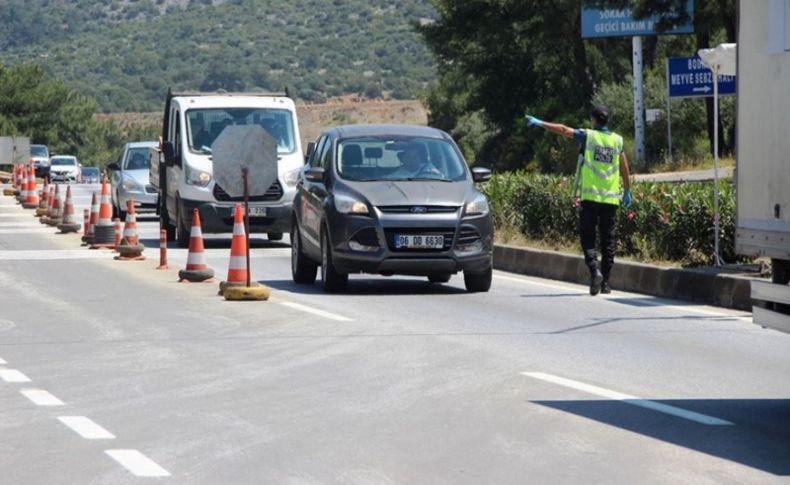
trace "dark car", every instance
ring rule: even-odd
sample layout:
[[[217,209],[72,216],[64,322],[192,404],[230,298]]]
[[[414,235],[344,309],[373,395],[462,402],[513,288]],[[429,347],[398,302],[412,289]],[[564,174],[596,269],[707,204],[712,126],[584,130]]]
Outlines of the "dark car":
[[[353,125],[327,129],[308,151],[307,162],[298,180],[291,234],[292,279],[298,283],[314,283],[319,265],[324,289],[329,292],[344,290],[351,273],[426,276],[433,283],[447,283],[453,274],[463,270],[466,289],[471,292],[488,291],[491,285],[493,236],[492,222],[486,197],[475,188],[475,183],[489,180],[491,172],[483,168],[469,169],[458,148],[449,135],[442,131],[428,127],[397,125]]]
[[[96,167],[83,167],[81,170],[81,183],[88,184],[97,184],[101,182],[101,174],[100,170]]]

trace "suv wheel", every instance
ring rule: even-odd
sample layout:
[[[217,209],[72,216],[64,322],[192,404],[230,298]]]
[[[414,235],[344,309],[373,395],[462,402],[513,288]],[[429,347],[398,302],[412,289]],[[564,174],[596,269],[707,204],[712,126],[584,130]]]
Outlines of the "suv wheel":
[[[464,272],[464,280],[465,286],[468,292],[487,292],[490,288],[492,280],[492,267],[489,267],[484,273],[472,273]]]
[[[433,274],[428,276],[428,279],[430,283],[446,283],[450,280],[452,275],[449,273],[439,273],[437,274]]]
[[[315,282],[317,274],[317,265],[304,254],[301,247],[301,239],[298,225],[294,222],[291,232],[291,260],[292,278],[295,283],[302,284],[311,284]]]
[[[322,257],[321,272],[323,287],[324,291],[332,293],[344,290],[348,282],[348,275],[339,273],[335,269],[332,260],[332,253],[327,231],[323,230],[321,236],[321,245]]]
[[[191,232],[189,228],[187,228],[183,221],[184,214],[182,214],[183,210],[182,203],[177,199],[176,218],[176,238],[178,247],[183,248],[188,248],[189,246],[190,234]]]

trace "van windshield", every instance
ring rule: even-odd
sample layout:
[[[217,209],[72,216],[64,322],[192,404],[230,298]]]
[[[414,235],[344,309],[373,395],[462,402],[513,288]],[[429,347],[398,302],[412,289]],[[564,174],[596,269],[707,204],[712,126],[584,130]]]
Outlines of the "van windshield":
[[[194,109],[186,111],[187,127],[187,134],[190,150],[196,153],[210,154],[213,143],[226,126],[259,125],[265,129],[276,141],[278,154],[290,154],[296,150],[292,112],[282,109],[221,108],[220,108],[216,109]]]
[[[48,150],[46,146],[42,145],[30,145],[30,152],[32,157],[48,158],[49,156]]]

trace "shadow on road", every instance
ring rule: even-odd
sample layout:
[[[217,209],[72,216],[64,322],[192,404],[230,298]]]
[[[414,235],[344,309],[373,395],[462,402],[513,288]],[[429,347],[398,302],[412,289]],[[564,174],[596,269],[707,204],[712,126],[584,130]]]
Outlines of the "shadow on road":
[[[527,294],[519,295],[523,298],[551,298],[572,297],[587,297],[587,294],[579,293],[557,293],[555,294]]]
[[[621,402],[606,400],[562,401],[531,401],[536,404],[590,419],[689,449],[734,462],[780,476],[790,476],[790,455],[786,449],[790,440],[790,399],[695,399],[691,400],[662,400],[657,402],[730,421],[734,425],[726,426],[710,426],[667,415]]]
[[[355,278],[351,275],[346,291],[336,296],[381,296],[392,295],[411,296],[434,295],[455,295],[468,294],[465,290],[457,287],[441,284],[428,283],[427,278],[424,282],[414,279],[382,278],[378,279],[362,278]],[[316,283],[309,285],[296,284],[291,280],[259,280],[260,283],[275,289],[301,294],[325,294],[321,287],[320,276]]]
[[[279,241],[273,242],[263,238],[250,238],[250,249],[277,249],[290,248],[289,244]],[[204,247],[207,249],[230,249],[231,237],[229,236],[226,238],[204,238]],[[139,240],[146,248],[159,249],[159,239],[143,238]],[[179,248],[176,242],[169,242],[167,245],[168,249],[177,249]]]

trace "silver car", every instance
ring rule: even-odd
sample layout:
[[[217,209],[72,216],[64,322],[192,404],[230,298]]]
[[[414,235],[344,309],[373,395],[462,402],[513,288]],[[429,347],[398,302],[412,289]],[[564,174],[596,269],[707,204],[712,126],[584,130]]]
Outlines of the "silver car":
[[[493,228],[487,198],[475,188],[475,182],[485,182],[492,173],[484,168],[469,169],[455,143],[445,132],[427,127],[392,125],[354,125],[328,129],[320,137],[308,156],[307,163],[299,178],[291,232],[293,281],[308,284],[314,281],[320,265],[324,291],[342,291],[351,273],[396,274],[426,276],[431,283],[446,283],[453,274],[462,271],[466,288],[471,292],[489,291],[492,275]]]
[[[133,142],[125,144],[117,161],[109,164],[107,168],[110,173],[112,207],[114,216],[124,220],[128,201],[133,198],[136,212],[155,212],[158,201],[158,195],[149,182],[149,158],[151,149],[158,146],[158,142],[151,141]]]
[[[68,155],[53,155],[50,159],[50,164],[49,177],[52,182],[78,182],[80,178],[81,165],[76,157]]]

